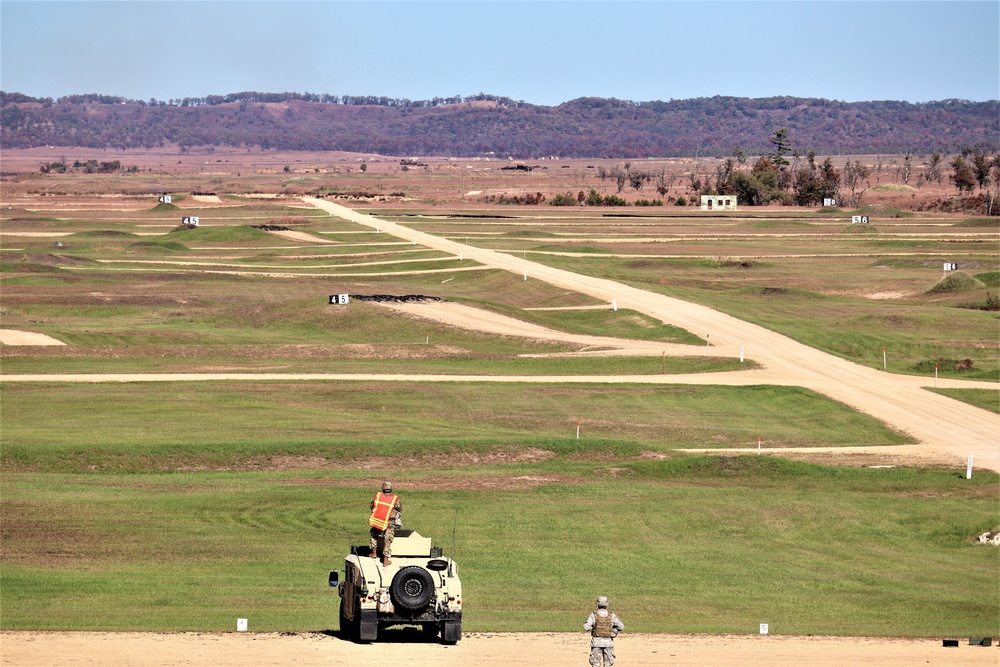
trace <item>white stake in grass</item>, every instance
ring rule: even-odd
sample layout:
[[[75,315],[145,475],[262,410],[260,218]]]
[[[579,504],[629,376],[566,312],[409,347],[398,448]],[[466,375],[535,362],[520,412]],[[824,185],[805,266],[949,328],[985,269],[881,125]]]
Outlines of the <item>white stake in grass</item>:
[[[617,300],[613,298],[612,303],[614,312],[615,310],[615,313],[618,309],[616,301]]]
[[[967,462],[967,466],[966,479],[971,479],[972,477],[973,456],[969,454]]]
[[[244,632],[248,631],[248,619],[242,618],[237,618],[237,632]]]

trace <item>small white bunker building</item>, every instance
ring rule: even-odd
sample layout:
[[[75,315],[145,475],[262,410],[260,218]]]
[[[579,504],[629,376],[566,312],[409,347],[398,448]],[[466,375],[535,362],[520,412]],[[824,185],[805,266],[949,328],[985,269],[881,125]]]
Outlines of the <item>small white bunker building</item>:
[[[701,203],[700,207],[702,211],[721,210],[737,210],[737,199],[736,195],[701,195]]]

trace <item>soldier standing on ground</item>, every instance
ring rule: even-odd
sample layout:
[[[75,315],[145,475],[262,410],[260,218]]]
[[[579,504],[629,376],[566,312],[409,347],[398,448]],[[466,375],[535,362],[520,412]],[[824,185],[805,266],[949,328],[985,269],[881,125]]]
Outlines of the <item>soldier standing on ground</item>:
[[[370,558],[377,559],[379,542],[382,542],[383,566],[391,565],[391,547],[396,526],[400,523],[401,503],[398,496],[392,493],[392,484],[388,481],[384,481],[381,488],[381,492],[377,492],[371,504],[371,515],[369,519],[370,531]]]
[[[608,598],[600,595],[597,599],[597,610],[590,615],[584,625],[584,629],[591,632],[591,651],[589,660],[591,667],[601,667],[602,663],[604,667],[610,667],[615,664],[614,646],[614,639],[620,631],[624,630],[624,624],[617,616],[608,610]]]

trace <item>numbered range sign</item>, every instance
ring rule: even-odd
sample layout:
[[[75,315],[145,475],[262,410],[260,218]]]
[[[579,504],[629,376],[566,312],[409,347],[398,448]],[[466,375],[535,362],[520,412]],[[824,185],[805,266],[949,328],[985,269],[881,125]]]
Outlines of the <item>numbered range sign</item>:
[[[158,199],[159,203],[168,204],[172,203],[172,196],[170,195],[161,195]]]
[[[958,269],[958,264],[953,262],[949,262],[951,263],[944,263],[943,266],[944,271],[953,271]]]
[[[339,294],[335,295],[329,295],[329,303],[332,305],[347,305],[349,302],[349,294]]]
[[[187,226],[196,227],[200,225],[200,221],[198,216],[186,216],[182,218],[182,224]]]
[[[823,206],[826,207],[830,207],[837,206],[837,199],[833,198],[824,198],[823,202]]]
[[[853,215],[852,218],[852,224],[869,224],[869,216],[863,215]]]

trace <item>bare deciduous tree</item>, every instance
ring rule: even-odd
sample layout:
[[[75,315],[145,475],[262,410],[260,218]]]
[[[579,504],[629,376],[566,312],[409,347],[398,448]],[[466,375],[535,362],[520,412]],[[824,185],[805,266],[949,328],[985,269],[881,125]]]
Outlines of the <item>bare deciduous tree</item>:
[[[871,172],[867,166],[862,164],[857,160],[853,165],[849,160],[845,166],[843,172],[843,183],[850,189],[851,193],[852,205],[856,207],[860,206],[866,188],[864,184],[869,177]]]

